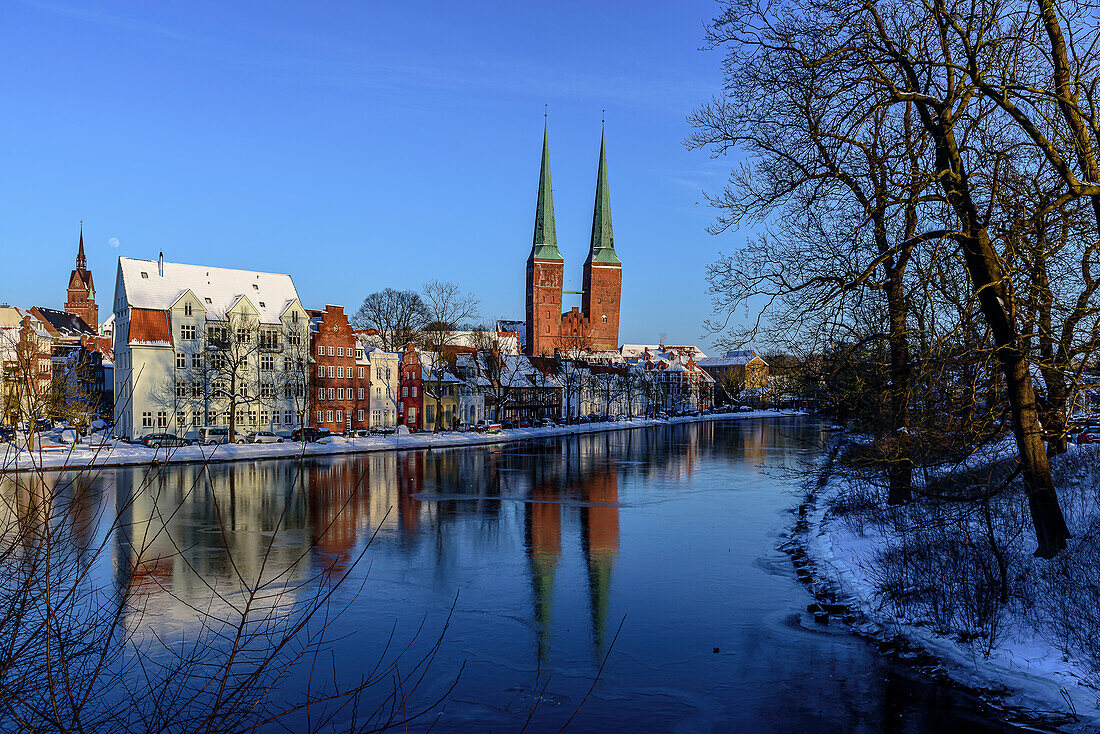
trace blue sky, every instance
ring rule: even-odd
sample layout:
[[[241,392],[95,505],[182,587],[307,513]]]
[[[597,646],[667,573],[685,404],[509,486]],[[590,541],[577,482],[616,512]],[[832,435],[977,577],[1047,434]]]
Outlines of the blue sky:
[[[431,278],[453,279],[481,298],[484,317],[523,317],[524,265],[531,243],[544,107],[549,107],[552,169],[559,244],[566,259],[566,288],[578,289],[591,225],[602,110],[606,109],[609,176],[617,250],[624,263],[621,341],[702,342],[701,322],[709,313],[702,268],[744,235],[709,236],[704,229],[713,217],[700,192],[720,187],[732,162],[684,149],[687,113],[720,88],[719,57],[700,50],[704,23],[717,10],[713,1],[524,3],[238,2],[125,3],[16,0],[0,9],[0,77],[7,105],[0,122],[4,172],[0,179],[0,248],[5,256],[0,299],[15,305],[61,306],[81,220],[103,312],[109,310],[117,256],[145,257],[291,273],[307,307],[336,302],[353,311],[365,295],[382,287],[417,288]]]

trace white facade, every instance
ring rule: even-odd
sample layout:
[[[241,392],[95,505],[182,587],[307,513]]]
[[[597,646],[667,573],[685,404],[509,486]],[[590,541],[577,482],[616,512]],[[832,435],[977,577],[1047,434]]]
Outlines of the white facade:
[[[166,432],[182,434],[199,425],[229,425],[230,393],[236,398],[236,430],[242,434],[260,430],[288,430],[301,424],[304,393],[294,390],[290,380],[300,361],[297,352],[308,353],[308,318],[289,275],[123,258],[119,258],[114,301],[115,434],[134,438],[151,433]],[[242,367],[229,378],[216,367],[229,359],[239,359]]]
[[[399,367],[401,355],[395,352],[387,352],[375,346],[370,346],[370,338],[364,335],[357,335],[357,355],[361,352],[363,356],[356,362],[366,366],[369,379],[369,412],[368,425],[372,428],[395,428],[397,424],[399,396]]]

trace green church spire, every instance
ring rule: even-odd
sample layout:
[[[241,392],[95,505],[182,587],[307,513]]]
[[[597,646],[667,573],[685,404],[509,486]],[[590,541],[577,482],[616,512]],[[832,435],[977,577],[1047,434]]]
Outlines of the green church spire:
[[[601,143],[590,249],[588,262],[599,264],[617,264],[621,263],[615,252],[613,238],[605,149],[604,134],[601,130]]]
[[[534,228],[532,258],[563,260],[558,248],[556,238],[549,159],[548,128],[544,122],[544,138]]]

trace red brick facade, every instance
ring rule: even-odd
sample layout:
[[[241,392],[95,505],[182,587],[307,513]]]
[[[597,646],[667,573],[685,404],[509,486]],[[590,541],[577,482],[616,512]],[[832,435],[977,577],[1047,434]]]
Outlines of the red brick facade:
[[[98,331],[99,326],[98,313],[98,307],[94,300],[94,285],[91,272],[87,268],[81,231],[76,266],[71,273],[67,293],[67,300],[64,308],[65,312],[79,316],[92,329]]]
[[[542,260],[529,258],[527,268],[526,312],[527,316],[527,354],[552,357],[559,345],[562,317],[562,293],[564,270],[564,263],[560,260]]]
[[[356,338],[342,307],[327,304],[323,311],[311,311],[312,322],[310,347],[312,358],[310,426],[343,434],[350,430],[368,428],[369,414],[369,373],[365,366],[356,364]]]
[[[618,351],[619,320],[622,270],[621,264],[598,264],[586,263],[584,267],[583,280],[582,310],[588,331],[592,352]]]
[[[399,392],[398,419],[399,425],[405,425],[409,430],[414,432],[420,430],[423,420],[423,396],[422,383],[423,373],[419,355],[414,346],[410,343],[402,355],[399,378]]]

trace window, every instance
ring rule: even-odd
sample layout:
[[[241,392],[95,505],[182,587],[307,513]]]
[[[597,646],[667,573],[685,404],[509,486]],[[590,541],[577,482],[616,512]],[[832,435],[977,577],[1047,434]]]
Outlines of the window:
[[[344,378],[344,367],[342,366],[338,366],[337,369],[337,378],[342,379]]]
[[[272,411],[272,419],[271,421],[272,425],[279,425],[280,421],[280,415],[279,411]]]
[[[417,395],[417,388],[415,385],[411,387],[411,397],[415,398]]]
[[[408,397],[409,395],[409,391],[408,386],[403,386],[402,389],[402,397]]]
[[[186,302],[184,305],[184,316],[193,316],[193,304],[190,302]]]
[[[329,378],[334,378],[335,376],[335,367],[332,365],[328,365],[327,370],[327,374]]]
[[[188,341],[195,339],[196,333],[196,327],[192,324],[183,324],[180,328],[180,334],[181,340]]]
[[[167,428],[168,422],[168,417],[167,411],[157,411],[157,426],[160,428]]]
[[[259,349],[278,349],[279,345],[278,332],[271,329],[264,329],[259,334]]]
[[[293,418],[292,411],[284,411],[284,423],[287,425],[292,425],[294,421]]]
[[[318,401],[324,401],[325,397],[325,389],[323,388],[319,388],[318,391]]]
[[[148,279],[149,277],[148,273],[145,271],[141,271],[140,275],[142,279]]]
[[[250,334],[248,328],[244,327],[239,327],[236,332],[236,338],[238,343],[245,344],[250,342]]]
[[[258,291],[259,289],[258,284],[253,283],[252,286],[254,290]]]
[[[324,356],[325,354],[325,348],[323,345],[319,345],[318,348],[318,356]]]
[[[324,378],[325,374],[325,369],[323,365],[319,365],[318,368],[318,378]]]
[[[287,343],[290,345],[296,346],[300,344],[300,333],[296,330],[287,334]],[[295,318],[298,314],[294,314]]]
[[[435,417],[435,408],[434,404],[430,404],[426,406],[425,418],[426,416],[426,423],[434,423]]]
[[[601,317],[602,319],[602,323],[607,323],[607,317],[606,315],[602,315]]]
[[[408,421],[413,424],[417,423],[416,422],[416,414],[417,412],[415,407],[410,407],[408,413]]]
[[[177,411],[176,416],[176,425],[181,428],[186,425],[186,417],[184,411]]]
[[[326,418],[327,422],[332,422],[333,420],[333,412],[332,410],[328,410],[327,412],[326,410]]]
[[[382,379],[383,375],[383,370],[381,365],[376,366],[376,376],[378,379]]]
[[[355,352],[355,356],[357,360],[363,358],[363,350],[361,349],[356,349]]]
[[[357,397],[358,400],[363,400],[365,396],[364,395],[365,391],[364,388],[358,388],[358,392]]]
[[[333,346],[329,346],[327,349],[328,356],[334,356],[335,351]]]
[[[145,428],[149,428],[153,427],[153,417],[152,412],[142,412],[142,426]]]
[[[339,357],[343,357],[344,355],[344,348],[342,347],[337,347],[337,356]]]
[[[268,414],[268,410],[260,410],[259,421],[261,425],[266,424],[269,422]]]
[[[299,315],[297,311],[293,311],[291,315],[291,319],[292,323],[297,324],[299,320]]]
[[[335,398],[335,389],[330,387],[329,389],[328,387],[328,399],[330,400],[334,400]]]
[[[337,388],[337,399],[342,400],[344,399],[344,389],[342,388]]]
[[[336,410],[335,413],[335,418],[336,422],[343,422],[343,411],[341,410]]]
[[[317,411],[317,422],[319,423],[323,422],[323,411],[318,410],[320,411]]]
[[[365,369],[362,365],[357,368],[357,375],[358,379],[364,379],[365,375]]]
[[[212,304],[212,300],[208,297],[207,297],[203,300],[208,304]]]
[[[186,369],[186,356],[182,353],[177,353],[176,358],[176,369]]]
[[[193,382],[191,388],[191,393],[192,397],[202,397],[203,393],[202,384],[199,382]]]
[[[186,382],[179,382],[176,386],[176,394],[178,398],[186,398],[188,391],[188,386]]]
[[[274,356],[267,354],[260,356],[260,369],[263,370],[270,371],[274,370],[274,365],[275,363]]]
[[[201,369],[202,364],[202,360],[201,355],[196,353],[191,355],[191,365],[192,369]]]
[[[275,398],[275,387],[274,383],[265,382],[261,383],[260,392],[261,397],[268,398]]]
[[[383,397],[382,396],[382,390],[380,386],[379,386],[377,387],[376,388],[376,396],[379,398]]]

